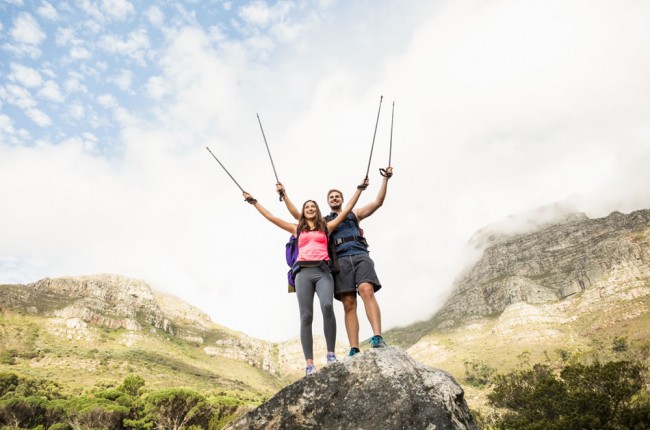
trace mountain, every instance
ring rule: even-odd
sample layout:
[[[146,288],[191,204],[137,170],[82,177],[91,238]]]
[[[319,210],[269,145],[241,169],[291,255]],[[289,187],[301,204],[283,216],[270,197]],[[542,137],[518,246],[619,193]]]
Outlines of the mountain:
[[[650,345],[650,210],[641,210],[626,214],[615,212],[604,218],[591,219],[582,214],[572,214],[559,222],[546,224],[531,231],[512,233],[502,229],[486,228],[476,234],[469,243],[483,250],[479,260],[458,277],[446,302],[429,320],[388,331],[384,336],[389,342],[407,348],[408,353],[422,363],[447,370],[460,380],[466,390],[469,406],[475,408],[485,404],[485,387],[480,386],[491,374],[502,373],[535,363],[561,364],[571,360],[600,360],[634,358],[647,361]]]
[[[389,345],[399,346],[420,363],[450,372],[464,388],[467,402],[473,410],[484,408],[489,376],[541,362],[557,365],[572,361],[630,357],[647,361],[650,344],[650,210],[641,210],[626,214],[615,212],[606,217],[592,219],[580,213],[563,212],[560,218],[548,216],[535,222],[511,220],[479,230],[468,243],[475,258],[470,266],[457,277],[447,301],[429,320],[385,332]],[[204,312],[174,297],[154,291],[145,282],[114,274],[46,279],[25,285],[0,285],[0,371],[12,371],[56,381],[78,393],[92,386],[118,383],[133,372],[143,377],[151,389],[183,386],[203,392],[217,389],[246,401],[260,402],[303,375],[302,354],[298,339],[281,343],[266,342],[213,323]]]
[[[175,297],[154,291],[143,281],[112,274],[101,274],[92,276],[49,278],[25,285],[0,285],[0,349],[3,358],[0,362],[0,370],[11,370],[56,381],[77,391],[96,384],[119,382],[130,373],[136,372],[145,379],[151,388],[184,386],[202,391],[218,387],[246,398],[257,399],[267,397],[304,372],[301,346],[297,340],[280,343],[265,342],[216,324],[203,312]]]
[[[582,214],[572,214],[562,222],[544,226],[534,231],[522,234],[513,234],[489,228],[478,231],[470,241],[474,248],[483,249],[481,258],[457,278],[446,302],[434,316],[429,320],[391,331],[387,335],[400,345],[408,347],[433,330],[463,326],[474,320],[498,316],[510,306],[517,303],[532,305],[556,304],[587,290],[641,288],[647,287],[650,276],[650,210],[638,210],[627,215],[615,212],[604,218],[591,219]]]

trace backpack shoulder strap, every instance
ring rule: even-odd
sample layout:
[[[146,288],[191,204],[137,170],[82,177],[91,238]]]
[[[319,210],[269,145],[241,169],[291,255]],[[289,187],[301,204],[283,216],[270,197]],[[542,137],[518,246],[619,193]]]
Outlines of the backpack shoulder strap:
[[[354,222],[357,228],[357,229],[361,230],[360,226],[359,221],[354,211],[350,211],[350,212],[348,215],[348,217],[352,219]]]

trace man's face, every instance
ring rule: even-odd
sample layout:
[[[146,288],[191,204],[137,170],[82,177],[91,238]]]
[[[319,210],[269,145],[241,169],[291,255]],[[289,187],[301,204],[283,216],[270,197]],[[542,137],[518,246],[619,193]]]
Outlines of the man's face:
[[[343,202],[343,198],[339,192],[334,191],[329,194],[328,199],[328,203],[331,209],[334,210],[338,210],[340,209]]]

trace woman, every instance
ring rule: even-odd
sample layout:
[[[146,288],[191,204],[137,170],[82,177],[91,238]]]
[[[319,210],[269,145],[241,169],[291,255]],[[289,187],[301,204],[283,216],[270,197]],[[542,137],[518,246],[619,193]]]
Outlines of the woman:
[[[318,296],[323,317],[324,331],[328,351],[327,356],[327,364],[335,362],[336,323],[333,306],[334,283],[329,260],[327,244],[329,232],[334,231],[356,204],[361,193],[368,185],[367,177],[362,184],[358,186],[356,191],[344,209],[342,215],[331,221],[327,222],[323,218],[316,202],[312,200],[306,201],[303,205],[298,224],[291,223],[274,216],[247,192],[243,193],[245,200],[254,206],[263,216],[274,224],[292,234],[298,238],[299,253],[297,262],[301,268],[295,276],[295,284],[301,320],[300,338],[306,362],[306,376],[310,375],[316,370],[313,360],[313,340],[312,329],[314,293]]]

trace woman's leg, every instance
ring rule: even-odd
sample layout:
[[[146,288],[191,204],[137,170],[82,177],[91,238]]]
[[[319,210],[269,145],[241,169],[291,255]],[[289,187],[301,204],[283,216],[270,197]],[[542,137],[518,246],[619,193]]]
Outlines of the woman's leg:
[[[320,269],[314,268],[302,268],[296,276],[295,281],[296,293],[299,307],[300,319],[300,337],[303,351],[307,364],[313,364],[313,337],[312,333],[313,311],[314,286]]]
[[[328,352],[335,352],[336,334],[336,321],[333,308],[334,290],[334,282],[331,272],[322,272],[318,279],[315,286],[316,292],[318,296],[323,317],[324,333]]]

